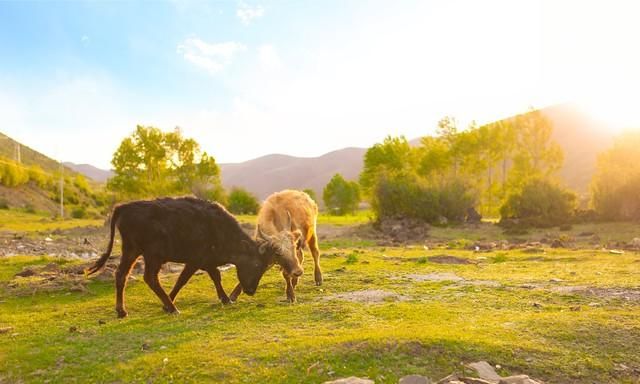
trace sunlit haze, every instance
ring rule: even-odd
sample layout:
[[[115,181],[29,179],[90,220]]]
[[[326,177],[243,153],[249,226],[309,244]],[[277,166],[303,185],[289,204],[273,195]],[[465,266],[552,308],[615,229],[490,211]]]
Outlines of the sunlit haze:
[[[437,120],[446,115],[455,116],[461,124],[490,122],[536,107],[571,101],[613,131],[640,125],[637,91],[640,87],[639,1],[401,1],[310,1],[206,2],[177,1],[165,2],[118,3],[114,2],[0,2],[0,131],[56,159],[109,168],[111,157],[121,140],[139,124],[169,129],[180,126],[186,136],[194,137],[219,162],[239,162],[274,152],[308,157],[349,146],[367,147],[391,134],[413,138],[433,133]]]

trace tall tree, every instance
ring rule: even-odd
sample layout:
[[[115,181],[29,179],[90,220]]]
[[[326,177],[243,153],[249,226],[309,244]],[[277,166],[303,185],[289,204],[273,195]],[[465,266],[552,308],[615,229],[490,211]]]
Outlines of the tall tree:
[[[376,144],[367,150],[364,159],[364,165],[363,170],[360,176],[360,183],[366,193],[369,193],[380,176],[386,174],[391,175],[414,172],[417,164],[417,157],[415,153],[404,136],[396,137],[387,136],[382,143]]]
[[[613,147],[598,156],[596,171],[591,184],[592,206],[601,216],[610,219],[621,219],[640,218],[640,131],[626,133],[616,138]]]
[[[323,191],[323,200],[327,209],[330,213],[341,215],[352,213],[356,211],[360,200],[360,191],[358,183],[345,180],[339,173],[334,175],[327,185],[325,187]]]
[[[108,188],[127,197],[157,196],[171,194],[194,193],[202,197],[218,199],[221,194],[220,172],[215,160],[205,152],[201,152],[199,145],[195,140],[183,137],[179,129],[172,132],[164,132],[154,127],[137,126],[133,134],[123,140],[114,154],[112,161],[116,175],[108,181]]]
[[[553,129],[552,123],[538,110],[534,110],[518,116],[514,120],[514,124],[516,132],[516,141],[512,168],[509,172],[509,182],[513,190],[518,190],[528,181],[535,178],[541,178],[545,179],[550,177],[559,170],[563,162],[563,153],[559,145],[551,140]]]

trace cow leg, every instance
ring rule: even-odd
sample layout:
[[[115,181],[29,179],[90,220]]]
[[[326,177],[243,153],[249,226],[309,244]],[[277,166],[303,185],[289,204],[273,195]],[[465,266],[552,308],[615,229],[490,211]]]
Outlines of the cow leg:
[[[127,316],[127,312],[125,308],[125,304],[124,293],[129,274],[133,266],[139,255],[127,241],[123,240],[122,253],[121,259],[115,274],[116,292],[116,311],[119,318],[123,318]]]
[[[286,283],[286,290],[287,300],[291,303],[295,303],[296,299],[294,289],[294,285],[293,287],[291,276],[289,276],[284,270],[282,273]]]
[[[160,284],[158,276],[159,272],[161,268],[161,264],[153,259],[155,257],[145,257],[145,263],[144,280],[152,290],[160,299],[164,305],[163,307],[168,313],[179,314],[178,310],[172,301],[166,293]]]
[[[308,245],[311,251],[314,261],[314,277],[316,285],[318,286],[322,284],[323,280],[322,274],[319,261],[320,255],[317,238],[317,235],[314,229],[314,235],[309,239]]]
[[[181,289],[190,279],[193,275],[198,269],[198,267],[192,264],[186,264],[169,295],[172,302],[174,302],[177,295]],[[165,310],[169,310],[166,307]]]
[[[221,276],[220,272],[217,267],[213,267],[207,270],[210,277],[214,283],[218,297],[223,304],[229,304],[230,300],[223,288],[221,282]]]
[[[230,301],[235,302],[240,294],[242,293],[242,287],[240,283],[239,282],[231,293],[229,297],[230,299]]]

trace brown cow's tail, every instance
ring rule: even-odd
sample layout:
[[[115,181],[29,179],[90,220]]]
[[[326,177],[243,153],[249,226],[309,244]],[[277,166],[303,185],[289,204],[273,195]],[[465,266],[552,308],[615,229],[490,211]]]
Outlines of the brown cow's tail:
[[[103,268],[110,256],[113,248],[114,239],[115,235],[115,229],[119,216],[119,207],[115,207],[113,211],[110,222],[110,240],[106,252],[89,268],[85,272],[90,275],[98,271]]]

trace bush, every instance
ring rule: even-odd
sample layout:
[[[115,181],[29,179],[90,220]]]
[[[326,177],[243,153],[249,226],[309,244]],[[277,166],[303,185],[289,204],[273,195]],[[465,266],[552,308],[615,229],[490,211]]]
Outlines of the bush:
[[[2,198],[0,198],[0,209],[9,209],[9,206],[8,201]]]
[[[254,195],[242,188],[235,187],[231,191],[228,197],[228,207],[229,211],[235,214],[256,214],[258,211],[260,206],[257,199]]]
[[[379,219],[399,216],[416,218],[434,224],[442,223],[444,217],[451,222],[462,222],[468,209],[474,206],[473,198],[464,183],[457,181],[453,181],[440,185],[430,185],[414,176],[403,175],[390,178],[383,177],[379,179],[374,189],[372,205],[374,211]]]
[[[73,209],[71,213],[72,218],[78,219],[82,219],[87,217],[87,211],[85,207],[83,206],[78,206]]]
[[[526,227],[530,226],[535,227],[549,227],[562,225],[568,223],[572,220],[576,204],[576,194],[563,188],[558,185],[542,179],[534,179],[524,185],[521,192],[510,195],[507,200],[500,210],[502,224],[513,223]]]
[[[11,161],[7,161],[3,159],[0,159],[0,179],[0,184],[9,187],[15,187],[27,183],[29,180],[29,176],[28,172],[18,165]]]
[[[326,209],[332,214],[343,215],[352,213],[356,211],[360,200],[360,189],[358,183],[346,180],[339,174],[335,174],[323,190],[323,199]]]

